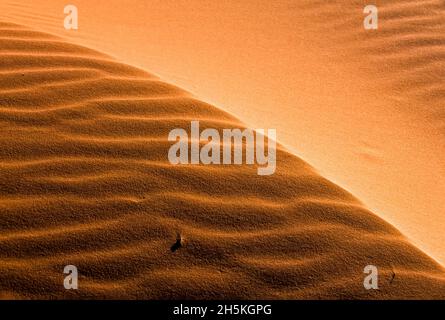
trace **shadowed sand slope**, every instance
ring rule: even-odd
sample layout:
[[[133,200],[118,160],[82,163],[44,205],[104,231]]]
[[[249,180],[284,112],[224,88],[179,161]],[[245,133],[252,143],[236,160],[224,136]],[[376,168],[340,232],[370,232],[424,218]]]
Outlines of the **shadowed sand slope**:
[[[219,1],[197,0],[132,1],[114,0],[75,0],[80,14],[79,30],[66,30],[63,26],[65,2],[58,0],[1,0],[0,5],[1,18],[62,37],[69,42],[110,54],[126,63],[155,73],[167,82],[178,86],[232,114],[252,128],[279,128],[279,140],[291,151],[315,167],[326,178],[344,187],[360,199],[370,210],[395,226],[415,245],[445,266],[445,200],[445,114],[443,104],[445,97],[444,77],[445,73],[445,8],[443,0],[339,0],[335,1],[317,0],[231,0]],[[364,5],[375,4],[379,11],[378,30],[364,30]],[[23,37],[37,36],[44,39],[49,36],[13,29]]]
[[[141,70],[113,61],[110,57],[10,23],[0,24],[0,298],[209,298],[445,298],[445,272],[439,265],[412,245],[395,229],[362,206],[352,195],[317,174],[312,167],[280,147],[277,153],[277,170],[274,175],[259,177],[254,166],[173,166],[166,160],[170,144],[166,137],[172,128],[188,128],[191,120],[200,120],[202,128],[243,128],[238,120]],[[371,263],[380,269],[380,291],[366,291],[363,287],[363,268]],[[77,265],[80,275],[79,291],[66,291],[63,287],[63,266]],[[173,252],[171,248],[180,237],[183,245]]]

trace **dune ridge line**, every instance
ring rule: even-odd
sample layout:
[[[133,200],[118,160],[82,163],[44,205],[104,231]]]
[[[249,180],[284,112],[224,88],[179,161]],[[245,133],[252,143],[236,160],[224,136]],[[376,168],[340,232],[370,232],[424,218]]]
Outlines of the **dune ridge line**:
[[[182,127],[192,119],[199,120],[203,128],[246,128],[235,117],[195,98],[182,89],[165,83],[145,71],[114,61],[95,51],[65,42],[40,40],[51,36],[27,30],[24,26],[0,22],[0,275],[0,298],[35,299],[141,298],[146,299],[315,299],[445,298],[445,273],[442,267],[415,247],[392,226],[368,210],[351,194],[322,177],[309,165],[281,147],[277,148],[277,167],[274,175],[263,177],[256,175],[256,166],[172,166],[166,157],[171,144],[167,139],[169,130]],[[371,263],[380,269],[379,290],[365,290],[363,286],[363,268]],[[62,269],[67,265],[76,265],[79,270],[79,290],[64,290]],[[183,244],[179,249],[171,252],[179,236]]]

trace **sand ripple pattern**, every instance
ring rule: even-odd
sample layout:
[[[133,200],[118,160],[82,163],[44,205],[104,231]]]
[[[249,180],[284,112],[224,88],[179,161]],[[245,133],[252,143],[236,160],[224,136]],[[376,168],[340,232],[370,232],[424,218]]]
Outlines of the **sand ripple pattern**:
[[[0,298],[34,299],[111,298],[175,299],[268,298],[445,298],[445,272],[440,266],[413,246],[394,228],[368,210],[350,194],[319,175],[312,167],[280,147],[276,175],[260,178],[253,166],[171,166],[167,159],[169,130],[178,127],[187,127],[192,119],[200,120],[202,127],[227,128],[244,127],[237,119],[211,105],[201,102],[183,90],[163,82],[146,72],[115,61],[105,55],[11,23],[0,24]],[[380,291],[366,291],[363,287],[363,267],[373,263],[381,269]],[[80,287],[76,292],[63,289],[63,267],[69,264],[77,265],[80,273]],[[179,234],[184,240],[184,246],[174,252],[170,250]]]
[[[390,95],[394,102],[400,104],[399,108],[421,116],[437,130],[438,135],[443,137],[445,133],[445,114],[443,102],[445,91],[443,81],[445,74],[445,26],[444,22],[445,9],[444,2],[440,0],[393,0],[376,2],[379,12],[379,31],[371,32],[367,31],[358,24],[357,14],[363,7],[363,1],[355,0],[326,2],[322,0],[304,0],[297,7],[315,22],[318,27],[317,32],[323,31],[330,34],[328,41],[343,54],[336,58],[346,59],[354,66],[355,70],[368,77],[375,79],[375,87],[379,87],[381,95]]]

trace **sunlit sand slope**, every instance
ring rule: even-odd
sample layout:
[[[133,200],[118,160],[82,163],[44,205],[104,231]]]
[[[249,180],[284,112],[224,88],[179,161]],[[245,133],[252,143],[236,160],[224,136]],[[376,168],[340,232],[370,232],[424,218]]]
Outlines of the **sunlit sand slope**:
[[[202,128],[244,128],[238,120],[141,70],[114,61],[105,55],[67,43],[58,38],[9,23],[0,24],[0,298],[145,298],[149,299],[206,298],[445,298],[445,272],[439,265],[412,245],[394,228],[368,210],[350,194],[322,177],[310,166],[279,146],[277,170],[273,176],[258,176],[255,166],[173,166],[168,161],[168,132],[174,128],[189,128],[191,120],[200,120]],[[63,267],[74,264],[80,270],[79,290],[66,291],[63,286]],[[363,268],[371,263],[380,269],[379,290],[365,290]],[[183,244],[176,250],[171,250],[179,237]]]

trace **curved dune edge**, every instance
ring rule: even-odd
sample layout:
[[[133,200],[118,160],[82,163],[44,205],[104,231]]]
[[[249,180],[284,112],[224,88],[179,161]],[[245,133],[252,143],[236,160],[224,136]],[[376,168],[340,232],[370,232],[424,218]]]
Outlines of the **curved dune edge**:
[[[397,230],[365,208],[350,194],[317,174],[309,165],[281,148],[277,152],[277,171],[273,176],[258,177],[253,166],[173,166],[168,163],[168,132],[174,128],[187,126],[191,119],[200,121],[202,127],[227,128],[243,128],[243,124],[229,114],[196,99],[183,90],[163,82],[146,72],[114,61],[106,55],[9,23],[0,23],[0,267],[0,299],[138,298],[153,299],[205,298],[276,299],[348,298],[369,299],[398,298],[445,298],[445,273],[442,267],[407,241]],[[80,273],[79,291],[68,291],[63,288],[63,267],[69,264],[77,265]],[[371,263],[380,269],[379,291],[368,291],[363,288],[363,268]],[[178,233],[185,239],[185,246],[174,252],[170,250]]]

